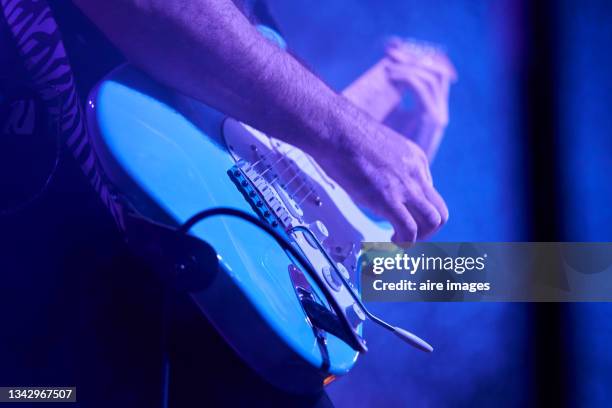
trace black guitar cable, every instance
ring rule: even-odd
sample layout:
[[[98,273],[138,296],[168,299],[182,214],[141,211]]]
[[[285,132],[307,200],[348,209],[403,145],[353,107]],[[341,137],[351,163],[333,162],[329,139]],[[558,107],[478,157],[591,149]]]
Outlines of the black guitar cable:
[[[182,226],[178,228],[177,233],[186,234],[198,223],[210,217],[223,215],[237,217],[254,225],[268,233],[281,247],[290,253],[314,281],[319,288],[325,287],[321,278],[316,272],[307,259],[289,242],[279,233],[267,224],[255,216],[243,211],[227,207],[218,207],[198,212],[188,219]],[[340,316],[342,311],[327,291],[323,290],[323,293],[336,314]],[[347,330],[352,334],[352,329],[349,324],[345,319],[340,319]]]
[[[279,233],[267,224],[258,218],[246,212],[232,208],[226,207],[217,207],[199,212],[194,215],[178,228],[177,232],[186,234],[198,223],[205,219],[215,216],[223,215],[236,217],[248,222],[258,227],[266,232],[284,249],[290,253],[320,288],[324,288],[325,284],[307,259],[288,241]],[[418,349],[427,352],[432,352],[434,348],[425,341],[414,334],[402,328],[390,324],[379,318],[369,311],[367,309],[357,294],[349,287],[348,283],[340,273],[338,273],[342,280],[343,284],[347,289],[353,298],[371,320],[380,326],[393,333],[405,342]],[[336,314],[340,316],[343,312],[335,302],[327,290],[321,290]],[[353,331],[346,319],[340,319],[349,332]],[[336,268],[335,263],[331,265]]]

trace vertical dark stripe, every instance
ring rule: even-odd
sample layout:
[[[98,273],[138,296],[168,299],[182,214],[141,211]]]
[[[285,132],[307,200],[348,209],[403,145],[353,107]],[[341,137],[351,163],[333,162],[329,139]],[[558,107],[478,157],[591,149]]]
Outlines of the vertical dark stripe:
[[[526,40],[523,76],[524,142],[528,178],[525,182],[531,210],[527,218],[530,228],[530,241],[563,241],[562,208],[561,190],[562,186],[559,157],[557,90],[558,78],[557,61],[558,33],[557,2],[553,0],[530,1],[524,0]],[[564,304],[548,303],[537,303],[530,306],[533,342],[534,381],[533,385],[534,405],[562,407],[569,406],[570,389],[568,381],[568,363],[571,359],[568,337],[569,329],[567,319],[568,306]]]

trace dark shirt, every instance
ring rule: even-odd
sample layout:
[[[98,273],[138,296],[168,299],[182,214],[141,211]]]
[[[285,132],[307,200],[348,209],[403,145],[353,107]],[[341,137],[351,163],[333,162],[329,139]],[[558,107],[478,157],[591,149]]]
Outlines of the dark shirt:
[[[69,57],[77,83],[77,87],[84,101],[91,89],[100,79],[114,68],[126,61],[122,55],[70,0],[53,0],[48,1],[62,34],[63,41]]]
[[[4,19],[0,17],[0,89],[6,92],[16,80],[20,81],[25,78],[25,74],[18,59],[17,50],[13,42],[8,28]],[[0,102],[4,101],[6,99],[0,99]]]
[[[105,277],[111,278],[115,272],[109,265],[125,257],[126,249],[112,218],[76,162],[66,150],[58,136],[57,127],[50,123],[46,108],[32,86],[3,15],[0,15],[0,270],[2,281],[0,288],[0,319],[6,326],[0,332],[0,383],[25,386],[64,385],[78,385],[80,401],[93,401],[100,391],[93,381],[96,367],[113,363],[97,363],[103,359],[111,361],[110,354],[100,355],[103,326],[96,323],[112,320],[108,311],[104,318],[96,318],[104,308],[98,294],[105,290]],[[70,3],[54,0],[54,7]],[[114,291],[107,288],[106,295],[112,297]],[[127,266],[121,266],[122,271],[127,273]]]

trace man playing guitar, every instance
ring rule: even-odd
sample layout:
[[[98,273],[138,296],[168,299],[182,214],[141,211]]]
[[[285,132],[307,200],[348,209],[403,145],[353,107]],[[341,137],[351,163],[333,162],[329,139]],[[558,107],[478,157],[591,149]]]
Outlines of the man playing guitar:
[[[394,228],[393,242],[404,243],[426,238],[435,233],[448,220],[448,210],[444,201],[434,186],[429,166],[448,120],[448,96],[450,84],[456,77],[452,64],[444,55],[431,47],[395,39],[387,44],[386,57],[339,95],[288,53],[266,39],[252,24],[253,7],[238,0],[148,0],[73,0],[74,4],[95,24],[129,61],[163,84],[215,108],[270,135],[300,148],[311,155],[358,203],[390,221]],[[412,93],[415,107],[410,113],[398,106],[406,92]]]
[[[266,133],[299,147],[317,159],[327,172],[361,204],[389,220],[395,229],[394,242],[413,242],[418,238],[425,238],[440,228],[448,218],[448,210],[444,201],[433,185],[427,157],[415,143],[375,120],[344,97],[335,92],[288,53],[267,41],[255,28],[237,5],[230,0],[162,1],[111,0],[103,2],[91,0],[73,0],[76,4],[134,64],[162,83],[211,106]]]

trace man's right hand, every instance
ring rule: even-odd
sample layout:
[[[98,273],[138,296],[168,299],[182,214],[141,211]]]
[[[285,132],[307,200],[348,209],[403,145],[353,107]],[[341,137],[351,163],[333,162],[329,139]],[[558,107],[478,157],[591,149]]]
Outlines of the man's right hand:
[[[393,241],[397,243],[413,242],[427,237],[438,230],[448,220],[448,209],[443,199],[434,187],[426,155],[416,144],[387,127],[369,119],[366,115],[359,115],[358,126],[349,125],[354,128],[346,137],[342,137],[339,142],[316,154],[317,159],[329,175],[340,184],[359,205],[363,205],[391,222],[395,230]]]
[[[362,205],[390,220],[395,229],[394,242],[411,242],[435,232],[447,219],[448,212],[443,200],[433,187],[426,157],[417,145],[377,122],[329,87],[288,53],[271,43],[256,30],[231,0],[105,0],[73,0],[126,56],[128,60],[163,84],[219,110],[272,136],[299,147],[309,153]]]

